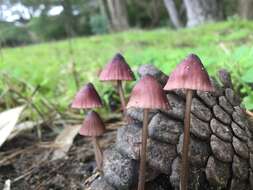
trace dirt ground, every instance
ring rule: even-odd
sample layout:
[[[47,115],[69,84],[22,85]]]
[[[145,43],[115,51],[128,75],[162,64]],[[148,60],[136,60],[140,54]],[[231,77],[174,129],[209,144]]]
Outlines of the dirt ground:
[[[93,174],[95,167],[93,148],[89,139],[78,135],[75,137],[74,142],[68,152],[67,156],[62,159],[52,161],[51,159],[54,148],[52,144],[57,135],[53,133],[49,128],[43,127],[42,134],[42,139],[40,142],[38,139],[35,131],[31,131],[9,141],[4,144],[0,149],[0,190],[2,190],[7,179],[11,179],[11,190],[73,190],[85,189],[85,180]],[[116,130],[110,129],[100,140],[100,144],[104,148],[115,142]]]

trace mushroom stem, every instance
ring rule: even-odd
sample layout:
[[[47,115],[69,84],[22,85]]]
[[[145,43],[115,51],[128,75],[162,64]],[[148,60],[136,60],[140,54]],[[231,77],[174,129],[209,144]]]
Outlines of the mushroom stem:
[[[193,90],[187,90],[186,93],[186,106],[184,122],[184,134],[183,145],[182,156],[181,175],[180,186],[180,190],[187,190],[188,183],[189,167],[189,162],[188,153],[190,141],[190,117],[192,100]]]
[[[148,129],[148,117],[149,109],[144,109],[143,112],[143,122],[142,137],[142,141],[140,162],[139,177],[138,186],[138,190],[144,190],[145,186],[145,180],[146,162],[146,149],[147,145]]]
[[[126,103],[125,99],[122,85],[122,81],[118,80],[117,83],[117,89],[120,97],[121,105],[123,110],[124,116],[126,112],[125,113],[126,109]]]
[[[102,152],[100,147],[98,141],[97,137],[93,136],[92,138],[93,146],[94,146],[95,158],[97,166],[97,168],[100,172],[102,168]]]

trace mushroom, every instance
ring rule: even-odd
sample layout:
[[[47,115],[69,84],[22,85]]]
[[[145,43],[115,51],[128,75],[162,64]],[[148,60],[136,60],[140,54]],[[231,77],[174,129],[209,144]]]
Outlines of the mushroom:
[[[102,101],[100,97],[92,83],[88,83],[77,93],[71,105],[72,108],[81,109],[86,109],[102,107]]]
[[[103,122],[98,113],[94,111],[89,111],[83,123],[83,125],[79,132],[80,135],[87,136],[91,137],[94,148],[95,156],[97,167],[98,170],[101,171],[102,165],[102,152],[100,147],[98,141],[97,137],[102,135],[105,131],[105,126]]]
[[[95,152],[95,157],[97,165],[98,170],[101,170],[102,162],[102,153],[98,143],[96,137],[99,136],[104,133],[105,129],[104,125],[101,119],[97,113],[93,111],[90,111],[87,115],[87,116],[83,123],[83,127],[81,129],[79,133],[86,136],[91,136],[92,138],[93,143]],[[95,108],[102,107],[102,101],[100,97],[92,83],[88,83],[82,88],[80,90],[76,95],[71,105],[72,108],[81,109],[90,109]]]
[[[204,67],[199,57],[195,54],[191,54],[179,64],[177,66],[174,71],[170,74],[169,78],[164,88],[164,90],[186,89],[186,106],[184,122],[184,137],[183,141],[182,160],[180,187],[181,190],[186,190],[188,185],[189,165],[188,151],[190,142],[190,116],[192,100],[193,91],[197,90],[204,91],[214,91],[214,88],[213,88],[207,72]]]
[[[126,111],[126,101],[124,95],[122,84],[122,81],[129,81],[134,80],[134,75],[130,67],[125,60],[123,56],[119,53],[117,53],[113,58],[105,67],[100,74],[99,79],[102,81],[116,81],[117,83],[117,90],[119,94],[121,103],[121,106],[125,115]]]
[[[156,80],[156,79],[149,75],[144,75],[138,82],[134,87],[131,94],[130,99],[127,105],[127,108],[133,107],[138,108],[143,108],[143,124],[142,135],[141,156],[141,160],[139,173],[138,190],[144,190],[145,185],[145,181],[146,159],[146,148],[147,144],[148,128],[148,117],[149,109],[167,109],[169,108],[169,104],[165,94],[161,86]]]

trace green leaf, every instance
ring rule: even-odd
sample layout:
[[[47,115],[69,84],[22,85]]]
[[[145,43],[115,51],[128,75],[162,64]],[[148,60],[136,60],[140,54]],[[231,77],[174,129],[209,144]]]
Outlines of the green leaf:
[[[246,109],[251,110],[253,110],[253,95],[249,96],[246,96],[243,100],[243,104],[245,105]]]
[[[244,82],[249,83],[253,82],[253,68],[252,68],[248,70],[243,74],[242,79]]]

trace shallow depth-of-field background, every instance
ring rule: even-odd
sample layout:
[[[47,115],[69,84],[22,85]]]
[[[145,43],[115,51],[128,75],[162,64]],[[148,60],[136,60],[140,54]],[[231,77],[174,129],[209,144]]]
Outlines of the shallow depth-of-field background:
[[[41,96],[53,104],[57,106],[59,110],[64,111],[70,103],[77,89],[76,88],[72,71],[72,67],[69,50],[72,46],[73,52],[72,56],[75,61],[77,70],[81,85],[90,81],[94,83],[105,102],[108,103],[111,91],[112,91],[111,84],[98,82],[98,74],[100,70],[113,56],[116,52],[121,52],[135,72],[139,65],[150,63],[154,64],[167,74],[189,53],[195,53],[200,56],[209,73],[214,76],[219,69],[224,68],[231,72],[233,81],[244,99],[245,106],[249,109],[253,109],[253,99],[252,84],[249,83],[253,78],[253,22],[234,20],[231,21],[209,24],[194,28],[177,30],[177,31],[164,28],[148,31],[136,30],[132,29],[131,31],[107,35],[101,35],[90,37],[75,38],[70,41],[61,41],[45,43],[14,48],[7,48],[2,50],[0,58],[0,70],[2,79],[0,85],[0,89],[4,92],[9,87],[2,81],[10,80],[18,89],[22,88],[22,80],[27,84],[31,85],[31,89],[25,89],[19,91],[25,96],[31,96],[32,88],[40,87],[33,101],[38,101],[38,106]],[[7,103],[9,97],[3,94],[3,97]],[[131,86],[130,82],[127,86]]]
[[[139,109],[128,109],[128,117],[123,112],[115,82],[99,82],[99,74],[107,63],[119,52],[123,55],[135,74],[136,81],[122,82],[127,102],[133,87],[139,79],[138,68],[144,64],[152,64],[169,76],[178,64],[191,53],[198,54],[210,76],[216,78],[224,88],[230,87],[234,90],[226,90],[222,98],[220,93],[211,104],[203,100],[203,104],[196,99],[197,104],[193,106],[192,114],[196,116],[191,122],[194,129],[191,145],[193,153],[201,151],[200,157],[190,159],[192,164],[196,163],[200,165],[192,170],[193,182],[192,187],[220,188],[232,188],[237,185],[242,188],[249,183],[253,167],[250,168],[249,157],[253,144],[250,140],[253,118],[253,0],[46,0],[0,0],[0,190],[21,190],[56,189],[69,190],[86,189],[95,184],[97,190],[102,185],[119,187],[105,178],[99,178],[91,139],[78,134],[80,129],[88,126],[84,123],[90,110],[72,109],[70,105],[76,94],[85,84],[92,82],[103,101],[103,106],[94,110],[98,112],[105,125],[105,133],[96,139],[103,151],[112,147],[111,152],[103,154],[104,160],[103,174],[110,173],[109,177],[124,189],[133,184],[138,160],[126,158],[123,149],[137,155],[140,142],[138,138],[141,119]],[[155,158],[153,164],[149,161],[150,170],[146,172],[150,177],[147,187],[153,190],[162,189],[172,189],[178,179],[178,168],[181,155],[179,149],[182,144],[183,106],[185,101],[172,92],[168,97],[173,113],[164,114],[160,112],[150,119],[149,127],[155,134],[149,131],[149,147],[148,154]],[[226,69],[231,75],[233,86],[229,79],[222,83],[223,78],[216,74],[222,69]],[[97,179],[102,179],[101,184],[92,182]],[[239,104],[246,109],[239,108]],[[173,142],[168,140],[172,136]]]

